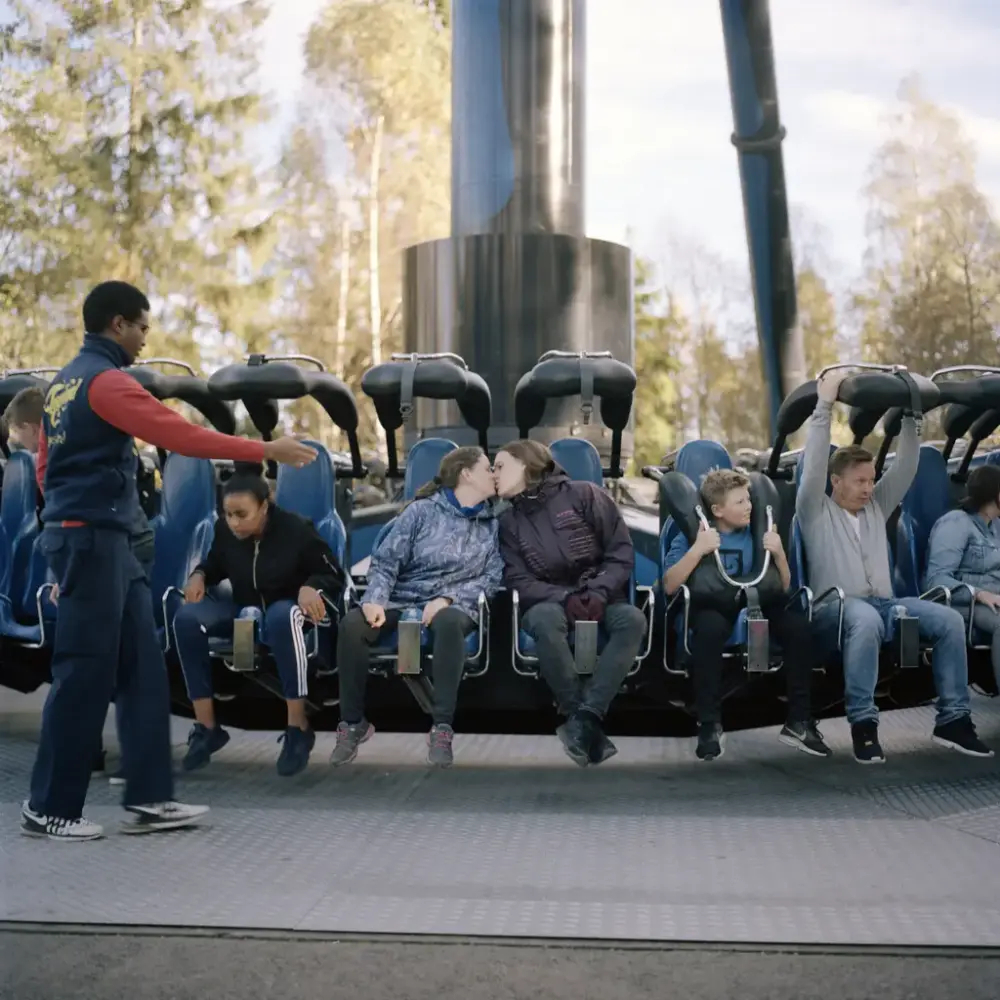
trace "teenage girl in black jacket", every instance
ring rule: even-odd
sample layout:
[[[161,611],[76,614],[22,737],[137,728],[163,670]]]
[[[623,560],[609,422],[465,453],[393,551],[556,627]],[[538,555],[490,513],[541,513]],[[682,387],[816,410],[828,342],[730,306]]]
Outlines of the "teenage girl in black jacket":
[[[336,603],[344,587],[345,575],[330,549],[307,519],[273,505],[267,483],[258,474],[236,473],[223,487],[224,517],[216,522],[213,544],[205,560],[194,569],[185,588],[186,603],[178,610],[173,622],[174,641],[196,717],[183,767],[189,771],[207,765],[212,754],[227,744],[230,735],[215,722],[208,638],[233,636],[233,621],[240,608],[254,606],[263,609],[267,642],[277,665],[287,703],[287,725],[277,773],[288,777],[304,769],[316,739],[304,713],[307,688],[306,620],[317,624],[327,616],[324,598]],[[229,579],[233,595],[231,602],[205,598],[206,588],[220,583]]]

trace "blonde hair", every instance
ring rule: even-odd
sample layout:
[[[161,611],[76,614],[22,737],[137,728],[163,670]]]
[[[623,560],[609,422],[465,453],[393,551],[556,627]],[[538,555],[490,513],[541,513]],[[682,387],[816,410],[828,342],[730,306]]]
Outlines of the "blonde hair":
[[[750,478],[742,472],[735,470],[717,469],[708,473],[703,480],[700,492],[705,505],[710,509],[715,506],[723,504],[728,494],[734,490],[748,488],[750,484]]]

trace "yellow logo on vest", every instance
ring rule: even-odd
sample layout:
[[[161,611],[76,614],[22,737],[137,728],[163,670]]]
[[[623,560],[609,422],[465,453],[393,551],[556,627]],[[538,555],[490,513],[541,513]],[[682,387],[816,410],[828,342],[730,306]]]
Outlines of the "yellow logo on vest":
[[[84,379],[80,377],[76,377],[64,382],[54,382],[47,392],[44,409],[50,426],[47,435],[47,447],[58,445],[65,441],[65,431],[61,426],[63,413],[67,405],[75,399]]]

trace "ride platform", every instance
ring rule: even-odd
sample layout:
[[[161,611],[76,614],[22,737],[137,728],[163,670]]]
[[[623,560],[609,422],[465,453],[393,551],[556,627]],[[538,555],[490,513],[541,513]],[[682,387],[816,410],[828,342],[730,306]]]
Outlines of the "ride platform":
[[[815,759],[777,743],[777,729],[729,733],[725,757],[709,764],[696,761],[690,739],[619,738],[619,755],[598,768],[579,769],[565,757],[555,737],[458,735],[454,769],[434,772],[423,764],[424,736],[376,733],[353,764],[336,770],[327,763],[334,736],[320,733],[308,771],[290,780],[276,776],[277,734],[233,732],[233,739],[206,770],[178,779],[178,797],[213,806],[204,827],[136,838],[117,835],[119,789],[95,774],[86,814],[107,827],[107,839],[75,846],[17,837],[19,806],[26,793],[38,721],[35,710],[0,714],[0,851],[4,870],[0,921],[12,923],[273,931],[289,934],[360,934],[789,945],[1000,947],[1000,759],[974,760],[931,744],[932,709],[926,707],[883,713],[881,730],[888,763],[864,768],[852,759],[847,722],[827,719],[821,727],[836,755]],[[984,739],[1000,747],[1000,701],[974,696],[974,714]],[[180,758],[189,722],[176,719],[174,733]],[[116,762],[113,723],[107,730],[110,770]]]

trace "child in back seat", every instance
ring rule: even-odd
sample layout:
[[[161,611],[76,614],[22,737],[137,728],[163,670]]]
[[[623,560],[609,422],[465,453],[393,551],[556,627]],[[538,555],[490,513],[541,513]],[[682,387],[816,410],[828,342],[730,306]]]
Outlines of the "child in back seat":
[[[752,508],[749,477],[735,470],[714,470],[705,477],[701,489],[704,507],[711,515],[711,528],[701,529],[693,545],[679,532],[668,550],[663,584],[667,595],[672,595],[685,583],[702,560],[712,558],[717,550],[728,575],[738,577],[749,575],[755,562],[755,542],[750,528]],[[724,736],[721,724],[721,686],[724,653],[741,608],[735,600],[730,614],[715,606],[692,604],[690,616],[692,664],[691,668],[698,722],[696,754],[700,760],[714,760],[724,753]],[[772,636],[782,645],[785,655],[783,668],[787,684],[788,718],[778,737],[782,742],[818,757],[832,754],[811,716],[811,676],[815,661],[809,619],[803,612],[785,607],[784,599],[762,606]],[[779,534],[773,531],[764,534],[763,543],[778,569],[783,590],[789,591],[790,571]]]

